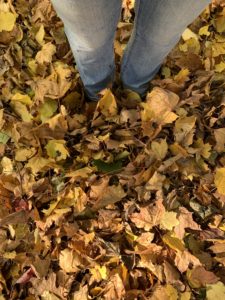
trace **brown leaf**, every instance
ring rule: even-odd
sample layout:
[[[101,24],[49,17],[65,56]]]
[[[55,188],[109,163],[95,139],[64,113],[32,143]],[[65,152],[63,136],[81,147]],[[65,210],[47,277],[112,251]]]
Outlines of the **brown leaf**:
[[[165,209],[163,205],[162,200],[157,200],[156,202],[152,204],[147,207],[141,207],[139,213],[133,213],[130,218],[133,223],[139,228],[143,228],[145,231],[149,231],[151,229],[155,226],[159,225],[162,217],[165,211]]]
[[[200,288],[206,286],[206,284],[213,284],[219,281],[219,278],[213,273],[205,270],[205,268],[201,266],[197,266],[196,268],[192,270],[188,270],[187,275],[188,280],[190,284],[193,288]]]

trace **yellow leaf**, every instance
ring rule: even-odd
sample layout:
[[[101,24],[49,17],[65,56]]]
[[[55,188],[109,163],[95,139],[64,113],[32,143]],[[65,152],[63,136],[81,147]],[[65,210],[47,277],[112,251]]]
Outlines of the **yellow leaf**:
[[[168,232],[168,233],[164,235],[162,239],[163,239],[163,242],[169,246],[171,248],[177,251],[184,251],[185,249],[183,242],[179,239],[175,237],[172,236],[171,233]]]
[[[9,259],[15,259],[16,255],[17,255],[16,251],[11,251],[13,252],[3,252],[2,256],[4,257],[2,258]]]
[[[215,185],[217,189],[220,194],[225,195],[225,168],[218,168],[216,171],[216,172],[214,180]]]
[[[31,168],[33,174],[35,174],[42,170],[44,168],[52,165],[52,162],[49,160],[39,156],[34,156],[36,157],[32,157],[26,165],[27,168]]]
[[[66,142],[65,140],[50,140],[46,146],[45,147],[50,158],[55,158],[57,162],[58,161],[65,159],[69,156],[69,153],[65,146]]]
[[[31,73],[36,74],[36,72],[38,65],[36,61],[37,60],[31,59],[30,59],[27,64],[29,69],[31,72]]]
[[[225,62],[221,61],[220,63],[215,65],[215,71],[219,73],[223,72],[225,69]]]
[[[190,300],[191,298],[191,292],[183,292],[185,293],[181,293],[180,298],[180,300]]]
[[[208,32],[209,26],[210,25],[206,25],[202,27],[199,29],[199,35],[202,36],[202,35],[209,36],[210,34],[209,30]]]
[[[17,101],[27,105],[31,105],[32,103],[32,102],[31,98],[27,95],[22,94],[18,92],[19,93],[14,94],[11,99],[11,101]]]
[[[174,80],[179,84],[181,84],[188,80],[189,80],[190,71],[187,69],[183,69],[181,70],[180,70],[178,74],[174,76]]]
[[[65,177],[73,177],[75,179],[80,177],[83,178],[88,178],[93,171],[92,169],[88,167],[86,167],[73,171],[69,172],[65,174]]]
[[[171,211],[171,212],[166,211],[163,216],[161,220],[160,225],[163,229],[172,230],[173,228],[174,227],[178,225],[179,223],[178,219],[176,218],[177,214],[176,213]]]
[[[15,24],[16,19],[16,15],[10,12],[0,12],[0,32],[5,31],[12,31]]]
[[[41,295],[41,299],[44,300],[60,300],[60,298],[55,295],[56,294],[50,292],[50,291],[45,290]]]
[[[1,172],[8,174],[8,173],[12,173],[13,171],[13,166],[12,162],[9,158],[5,156],[6,157],[3,157],[1,161],[1,165],[3,169],[3,171]]]
[[[214,132],[215,137],[216,141],[216,143],[215,150],[219,152],[220,154],[220,152],[224,152],[225,150],[225,128],[218,128],[220,129],[215,129]]]
[[[154,153],[158,159],[163,160],[166,156],[168,149],[168,145],[165,139],[161,140],[159,142],[153,141],[151,145],[151,148]]]
[[[221,15],[223,16],[219,16],[217,19],[216,17],[215,24],[217,32],[221,33],[225,31],[225,15]]]
[[[44,40],[45,32],[43,24],[42,23],[38,31],[35,36],[35,38],[40,45],[43,45]]]
[[[220,281],[215,284],[213,284],[207,285],[206,294],[206,299],[209,300],[220,300],[225,299],[225,285]]]
[[[28,110],[25,104],[22,103],[18,101],[12,101],[11,100],[10,105],[15,112],[17,114],[21,117],[24,122],[28,122],[32,121],[33,117],[28,111]]]
[[[33,148],[21,148],[16,150],[15,156],[15,160],[18,161],[22,162],[26,161],[30,158],[36,153],[36,149],[32,147]]]
[[[56,49],[55,45],[54,45],[50,42],[43,45],[41,50],[37,53],[35,58],[36,60],[39,64],[50,63],[52,60],[52,56],[56,53]]]
[[[197,41],[198,39],[198,38],[197,34],[196,34],[188,28],[186,28],[182,35],[183,40],[186,41],[192,38],[196,39]]]
[[[56,111],[58,106],[57,101],[52,99],[46,99],[42,105],[40,107],[39,112],[40,118],[43,123],[50,118],[51,118]]]
[[[0,128],[1,130],[3,126],[5,122],[5,121],[3,117],[4,109],[1,109],[0,112]]]
[[[117,115],[118,110],[117,109],[117,105],[116,100],[114,96],[110,90],[111,89],[106,89],[101,93],[103,93],[103,97],[99,100],[97,105],[96,110],[100,110],[102,114],[106,117],[111,117]]]

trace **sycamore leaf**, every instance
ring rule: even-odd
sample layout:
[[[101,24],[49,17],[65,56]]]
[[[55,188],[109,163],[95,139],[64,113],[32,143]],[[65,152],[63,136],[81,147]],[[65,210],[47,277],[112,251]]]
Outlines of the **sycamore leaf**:
[[[219,16],[217,19],[216,17],[215,24],[217,32],[221,33],[225,31],[225,15],[221,15],[223,16]]]
[[[73,177],[71,178],[76,179],[80,177],[83,178],[87,178],[89,177],[92,172],[93,174],[93,169],[92,169],[88,167],[85,167],[83,168],[69,172],[66,173],[65,177]]]
[[[179,101],[179,97],[174,93],[170,91],[166,91],[160,88],[156,87],[147,95],[146,102],[147,103],[141,103],[143,110],[141,113],[141,117],[143,122],[152,121],[156,122],[162,125],[171,123],[176,120],[178,116],[173,112],[172,111],[175,107]]]
[[[183,33],[182,32],[182,37],[184,41],[186,41],[192,38],[196,39],[197,41],[198,39],[198,38],[197,34],[196,34],[188,28],[187,27]]]
[[[187,271],[187,278],[191,287],[195,288],[199,288],[203,287],[207,284],[211,284],[215,283],[220,279],[213,273],[205,270],[205,268],[201,266],[197,266],[196,268]]]
[[[178,225],[179,224],[179,220],[177,219],[177,215],[176,213],[171,211],[171,212],[166,211],[161,219],[160,224],[160,225],[163,229],[172,230],[173,228],[174,227]]]
[[[11,100],[10,105],[15,112],[17,114],[21,117],[24,122],[31,122],[33,118],[33,117],[29,112],[25,104],[22,103],[18,101],[12,101]]]
[[[167,286],[156,286],[155,291],[154,289],[153,295],[148,299],[153,300],[161,300],[159,299],[168,300],[178,300],[178,293],[176,289],[170,284],[165,285]]]
[[[133,213],[130,218],[133,223],[139,228],[143,228],[145,231],[149,231],[151,229],[155,226],[159,225],[163,216],[165,212],[165,209],[162,203],[162,200],[157,200],[155,204],[153,204],[148,207],[141,207],[139,213]]]
[[[215,71],[219,73],[223,72],[225,69],[225,62],[221,61],[220,63],[215,65]]]
[[[82,261],[79,255],[74,251],[67,248],[61,251],[59,257],[59,266],[66,272],[75,272],[79,271],[79,268],[82,267]]]
[[[159,142],[155,141],[152,142],[151,147],[152,150],[158,159],[163,160],[166,156],[168,149],[168,145],[165,139],[161,140]]]
[[[219,152],[220,153],[224,151],[225,151],[225,128],[218,128],[220,129],[215,129],[214,132],[215,137],[216,141],[216,143],[215,150]]]
[[[3,157],[1,161],[1,165],[3,169],[3,173],[9,173],[13,172],[13,168],[14,170],[12,162],[9,158],[5,156],[6,157]]]
[[[89,300],[88,293],[88,286],[86,285],[82,287],[80,287],[80,289],[78,291],[74,292],[73,297],[72,296],[71,300],[83,299],[81,300]]]
[[[55,45],[54,45],[50,42],[43,45],[41,50],[37,53],[35,58],[36,60],[39,64],[50,63],[52,60],[53,55],[56,53],[56,49]]]
[[[32,102],[31,98],[27,95],[21,94],[22,93],[17,93],[13,95],[11,99],[11,101],[18,101],[22,103],[27,105],[31,105],[32,103]]]
[[[218,282],[214,284],[210,284],[206,285],[206,299],[209,300],[221,299],[225,299],[225,285],[220,281],[218,281]]]
[[[15,24],[16,19],[16,15],[10,12],[1,12],[0,10],[0,32],[5,31],[12,31]]]
[[[50,140],[46,146],[45,147],[47,151],[48,156],[52,158],[55,158],[57,162],[58,161],[65,159],[69,156],[69,153],[65,146],[66,142],[65,140]]]
[[[22,162],[26,161],[30,158],[36,153],[36,149],[33,147],[31,148],[21,148],[16,150],[15,155],[15,160],[18,161]]]
[[[32,157],[26,165],[26,168],[30,168],[33,174],[36,174],[46,167],[50,167],[52,163],[52,161],[48,159],[38,156],[34,156],[36,157]]]
[[[102,91],[103,96],[98,102],[96,109],[97,110],[101,111],[102,114],[106,117],[112,117],[116,115],[117,115],[117,105],[116,100],[114,96],[110,90],[111,89],[104,89],[106,90]]]
[[[206,25],[202,27],[199,29],[199,34],[200,36],[205,35],[206,36],[210,36],[209,27],[209,25]]]
[[[112,185],[114,186],[106,186],[102,191],[102,192],[101,196],[99,196],[93,207],[94,210],[98,210],[99,209],[107,206],[108,205],[116,203],[123,199],[126,195],[121,185],[116,186]]]
[[[182,241],[182,240],[179,239],[171,235],[172,234],[168,232],[168,233],[165,234],[162,238],[163,242],[168,245],[171,249],[173,249],[177,251],[184,251],[185,249],[184,245]]]
[[[47,120],[53,116],[53,115],[57,110],[58,105],[56,100],[50,99],[46,99],[41,105],[39,111],[40,118],[43,123]]]
[[[225,195],[225,168],[218,168],[216,171],[215,177],[214,179],[215,185],[217,189],[220,194]]]

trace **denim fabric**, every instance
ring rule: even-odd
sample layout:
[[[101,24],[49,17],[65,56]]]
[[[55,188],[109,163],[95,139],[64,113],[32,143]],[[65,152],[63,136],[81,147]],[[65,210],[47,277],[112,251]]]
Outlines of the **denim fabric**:
[[[204,9],[211,1],[209,0],[136,0],[135,7],[135,22],[132,34],[124,53],[121,66],[121,77],[124,87],[132,90],[142,95],[146,92],[149,82],[158,71],[163,60],[178,41],[183,31]],[[90,99],[97,100],[98,98],[97,93],[113,81],[115,71],[113,42],[117,25],[120,18],[122,0],[52,0],[53,6],[64,23],[65,31],[75,58],[77,66],[87,94]]]

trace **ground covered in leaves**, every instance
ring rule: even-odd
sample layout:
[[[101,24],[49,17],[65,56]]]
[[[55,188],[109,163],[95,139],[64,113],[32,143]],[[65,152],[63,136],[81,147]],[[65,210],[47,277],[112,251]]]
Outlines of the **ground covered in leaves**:
[[[218,1],[205,10],[184,33],[179,44],[170,54],[152,84],[153,88],[143,102],[135,93],[121,90],[119,80],[113,94],[107,89],[95,108],[85,100],[79,75],[74,66],[73,57],[63,31],[62,22],[58,19],[48,0],[27,0],[5,1],[0,0],[0,212],[0,299],[52,300],[123,299],[159,299],[170,300],[209,299],[225,299],[225,87],[225,9],[223,1]],[[128,8],[124,6],[123,18],[118,27],[115,45],[117,66],[132,29],[133,12],[131,1]]]

